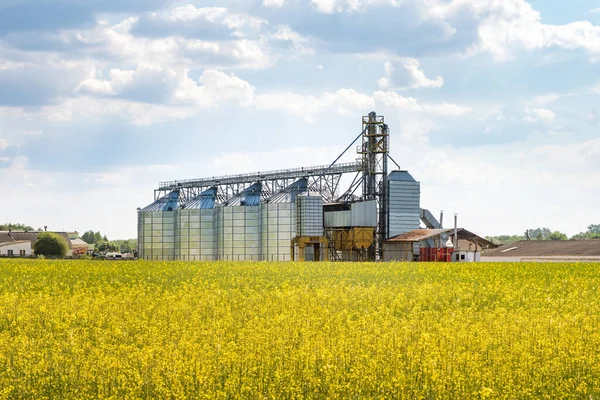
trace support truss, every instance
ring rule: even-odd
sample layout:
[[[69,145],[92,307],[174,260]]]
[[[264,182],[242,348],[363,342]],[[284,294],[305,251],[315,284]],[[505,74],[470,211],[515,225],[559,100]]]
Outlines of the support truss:
[[[180,202],[185,202],[197,196],[211,187],[217,187],[217,197],[220,202],[225,202],[256,182],[261,182],[263,192],[262,196],[266,198],[279,192],[299,179],[304,178],[308,179],[308,186],[310,190],[316,191],[323,195],[325,201],[332,201],[337,197],[339,189],[339,183],[342,175],[348,173],[357,173],[362,166],[357,162],[325,166],[308,167],[248,174],[224,176],[190,180],[163,182],[159,184],[159,188],[155,190],[155,200],[174,190],[179,190],[180,196]]]

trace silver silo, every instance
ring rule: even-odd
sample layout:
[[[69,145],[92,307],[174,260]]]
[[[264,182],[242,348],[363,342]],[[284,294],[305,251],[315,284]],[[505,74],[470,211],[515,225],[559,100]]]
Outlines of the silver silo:
[[[216,260],[216,242],[215,209],[217,189],[213,187],[205,191],[183,204],[177,212],[177,233],[176,246],[178,259],[182,260],[197,261],[203,261]]]
[[[419,229],[421,212],[420,203],[420,183],[413,178],[407,171],[393,171],[388,176],[388,186],[389,194],[388,198],[389,228],[389,233],[388,237],[393,237],[412,230]]]
[[[219,259],[224,260],[247,261],[256,261],[260,260],[260,245],[259,222],[262,185],[259,183],[255,183],[222,205],[218,206],[216,210],[217,242],[217,254]]]
[[[175,247],[175,215],[179,200],[179,191],[175,190],[139,211],[138,212],[138,257],[143,259],[154,260],[173,260],[176,258]]]
[[[291,241],[296,235],[296,218],[295,205],[298,195],[307,191],[308,181],[304,178],[295,182],[280,192],[267,199],[261,206],[261,249],[262,259],[268,261],[291,261]]]

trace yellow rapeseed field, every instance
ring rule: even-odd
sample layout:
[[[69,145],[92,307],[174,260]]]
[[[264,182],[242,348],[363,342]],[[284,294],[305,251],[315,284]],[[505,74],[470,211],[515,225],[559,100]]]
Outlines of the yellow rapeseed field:
[[[329,399],[469,399],[486,398],[519,399],[600,398],[600,264],[462,264],[242,263],[126,262],[19,260],[0,260],[0,398],[59,399],[112,398]]]

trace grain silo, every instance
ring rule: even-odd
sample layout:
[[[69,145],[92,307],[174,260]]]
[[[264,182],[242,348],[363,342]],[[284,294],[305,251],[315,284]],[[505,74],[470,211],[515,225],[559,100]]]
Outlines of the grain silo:
[[[175,216],[179,201],[179,190],[174,190],[142,209],[138,211],[138,257],[150,260],[172,260],[176,259],[175,246]]]
[[[326,165],[165,182],[160,183],[154,194],[159,200],[140,212],[138,230],[140,257],[156,259],[209,260],[263,260],[276,261],[299,260],[383,260],[384,243],[388,238],[419,228],[422,220],[429,229],[441,226],[429,212],[420,208],[420,184],[390,157],[390,131],[383,117],[372,112],[362,118],[362,131],[331,164]],[[344,163],[338,162],[353,145],[357,154],[353,161]],[[343,174],[356,174],[349,186],[341,188]],[[389,173],[388,162],[394,164],[398,169]],[[178,200],[184,205],[178,208]]]
[[[176,251],[179,260],[195,260],[208,261],[217,259],[217,242],[215,210],[217,195],[217,188],[213,187],[204,191],[199,195],[193,198],[182,205],[177,212],[177,228]]]
[[[408,171],[393,171],[387,176],[388,188],[388,210],[389,214],[388,227],[388,237],[392,237],[412,230],[419,229],[420,225],[421,210],[420,205],[420,183],[415,180]]]
[[[256,261],[260,260],[259,229],[259,221],[262,186],[260,182],[257,182],[248,187],[238,194],[232,197],[226,202],[217,206],[216,211],[217,241],[217,251],[218,259],[223,260],[248,261]]]
[[[295,205],[298,195],[307,192],[308,181],[305,177],[295,182],[278,193],[266,199],[261,206],[261,220],[260,224],[261,238],[261,250],[262,260],[271,261],[291,261],[290,241],[296,236],[296,218]]]

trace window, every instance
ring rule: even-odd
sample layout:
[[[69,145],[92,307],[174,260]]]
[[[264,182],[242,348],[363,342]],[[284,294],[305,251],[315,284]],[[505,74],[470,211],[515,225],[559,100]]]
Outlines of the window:
[[[7,251],[7,255],[9,256],[13,256],[14,254],[12,249],[10,249]]]
[[[25,256],[26,255],[26,251],[22,249],[21,251],[20,249],[20,256]]]

